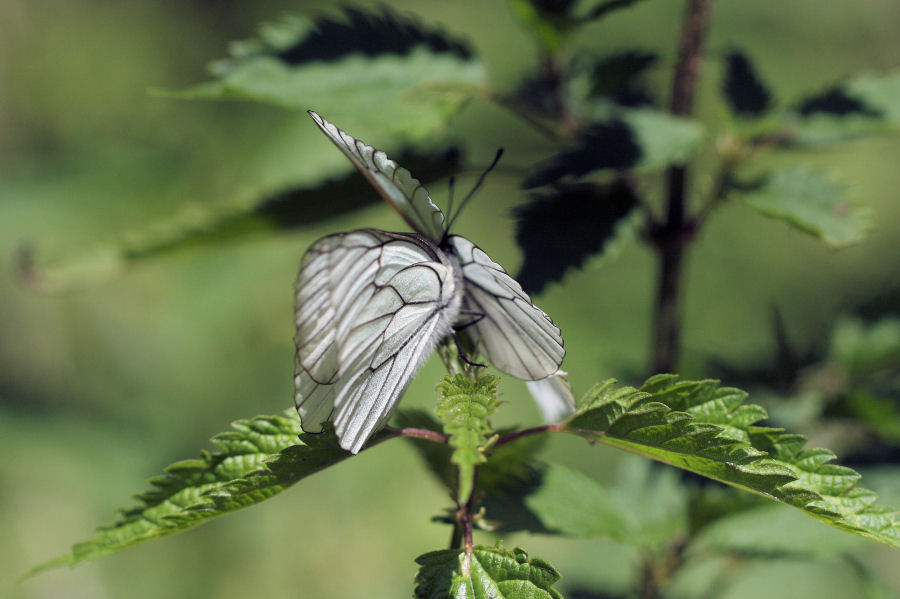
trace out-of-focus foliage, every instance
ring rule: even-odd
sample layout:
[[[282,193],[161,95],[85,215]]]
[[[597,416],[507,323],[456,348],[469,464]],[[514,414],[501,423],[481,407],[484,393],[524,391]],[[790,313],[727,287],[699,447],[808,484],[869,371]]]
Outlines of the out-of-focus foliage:
[[[0,6],[0,248],[10,264],[22,247],[32,248],[36,274],[49,265],[86,264],[103,276],[68,275],[65,294],[41,295],[23,287],[10,267],[0,272],[0,453],[0,532],[4,539],[0,595],[25,598],[49,596],[355,596],[363,579],[369,597],[407,596],[414,567],[409,557],[446,544],[446,528],[424,524],[447,499],[405,443],[385,444],[257,508],[190,533],[69,571],[62,569],[11,587],[15,576],[84,537],[161,466],[196,452],[198,440],[251,413],[278,413],[291,405],[291,285],[302,250],[322,234],[364,226],[400,229],[401,221],[347,179],[325,195],[305,193],[322,182],[343,180],[350,168],[302,116],[281,108],[243,103],[182,102],[147,94],[148,89],[182,90],[202,79],[204,64],[226,54],[229,41],[254,36],[256,22],[278,22],[281,10],[341,22],[337,3],[251,2],[104,3],[10,0]],[[697,146],[675,148],[709,167],[721,148],[754,153],[759,145],[778,151],[755,155],[741,182],[800,163],[813,172],[836,172],[873,214],[866,240],[838,253],[764,219],[748,218],[746,206],[724,201],[704,229],[690,260],[685,310],[686,373],[704,376],[711,356],[737,370],[771,358],[769,308],[778,304],[795,347],[812,349],[813,362],[800,358],[794,389],[824,390],[795,424],[818,445],[859,449],[879,439],[862,481],[897,506],[896,441],[887,426],[896,410],[896,380],[882,367],[831,378],[848,364],[825,351],[840,312],[897,313],[897,139],[873,136],[895,128],[899,6],[890,0],[868,3],[770,2],[716,3],[709,57],[703,70],[696,119],[706,133]],[[563,329],[568,353],[566,365],[576,389],[608,376],[637,381],[645,363],[653,264],[640,245],[607,244],[572,260],[569,270],[552,274],[537,301]],[[572,2],[570,37],[558,47],[581,57],[580,73],[605,72],[607,84],[593,86],[590,75],[570,83],[586,100],[577,114],[609,117],[622,106],[661,107],[667,98],[680,3],[646,2]],[[441,159],[449,141],[465,142],[467,167],[480,171],[500,144],[507,149],[505,161],[457,224],[512,273],[520,262],[510,213],[528,200],[518,183],[561,150],[495,105],[473,98],[443,132],[418,138],[416,144],[353,127],[429,183],[461,168],[449,161],[431,177],[396,150],[406,147]],[[859,590],[859,569],[832,561],[773,562],[770,556],[796,548],[765,546],[766,534],[729,546],[732,499],[691,512],[692,522],[711,521],[707,546],[736,556],[681,573],[678,588],[727,588],[729,597],[816,595],[843,599]],[[418,22],[461,39],[482,59],[496,92],[512,96],[540,71],[533,34],[500,3],[392,3],[400,20],[412,9]],[[551,560],[566,576],[557,585],[568,597],[587,587],[611,596],[626,596],[641,565],[641,553],[613,542],[503,533],[505,541]],[[541,457],[587,476],[605,491],[621,488],[615,477],[630,457],[552,438]],[[762,117],[726,115],[727,52],[741,51],[773,101]],[[824,546],[851,552],[882,585],[900,589],[893,553],[837,532]],[[504,380],[499,425],[538,421],[523,386]],[[758,516],[786,538],[834,532],[787,508],[783,517]],[[429,363],[405,396],[405,405],[432,408],[441,367]],[[881,345],[881,329],[859,320],[838,327],[835,340],[857,336],[858,357]],[[639,199],[653,210],[661,206],[651,168],[637,190]],[[784,392],[765,405],[777,419],[779,410],[812,395]],[[552,97],[534,97],[543,121],[556,119]],[[630,52],[650,58],[609,66],[605,58]],[[700,203],[714,182],[700,176],[691,201]],[[507,462],[526,480],[531,468],[506,455]],[[684,520],[653,502],[666,525]],[[291,224],[261,209],[271,201]],[[354,211],[329,218],[331,205]],[[102,248],[98,259],[82,259],[92,247]],[[617,261],[598,259],[616,245]],[[601,180],[616,174],[601,170],[586,177]],[[375,109],[351,118],[379,119]],[[719,138],[723,122],[735,130]],[[347,97],[348,105],[372,96]]]

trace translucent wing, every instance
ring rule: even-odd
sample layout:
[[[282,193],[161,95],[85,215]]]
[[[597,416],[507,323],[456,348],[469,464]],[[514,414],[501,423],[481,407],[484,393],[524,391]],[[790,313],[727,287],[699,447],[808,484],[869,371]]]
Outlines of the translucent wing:
[[[442,337],[449,333],[460,307],[460,297],[448,259],[434,243],[418,235],[395,233],[368,229],[328,236],[316,242],[304,256],[296,286],[296,339],[295,400],[304,431],[320,432],[325,421],[333,421],[342,447],[354,453],[358,452],[372,433],[388,421],[409,381]]]
[[[462,309],[473,322],[466,330],[473,330],[479,349],[497,369],[523,380],[539,380],[555,374],[559,369],[565,354],[561,334],[548,315],[534,305],[518,283],[471,241],[459,236],[450,236],[447,241],[455,250],[461,263],[465,284],[465,291]]]
[[[443,227],[444,215],[440,209],[432,200],[420,181],[413,177],[410,172],[387,157],[385,153],[370,146],[346,133],[313,111],[307,111],[320,128],[351,161],[378,191],[387,202],[398,211],[412,228],[419,233],[437,241],[442,238],[444,231]]]

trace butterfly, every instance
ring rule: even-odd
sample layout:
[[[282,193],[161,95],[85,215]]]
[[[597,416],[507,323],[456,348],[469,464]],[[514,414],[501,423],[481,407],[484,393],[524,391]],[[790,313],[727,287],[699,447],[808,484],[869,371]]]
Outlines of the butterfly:
[[[308,112],[317,125],[414,230],[410,233],[365,229],[329,235],[313,243],[302,259],[295,290],[296,357],[295,366],[295,402],[305,432],[320,432],[326,422],[332,422],[341,447],[357,454],[371,435],[388,421],[417,370],[443,340],[457,329],[464,330],[479,351],[497,370],[527,381],[538,381],[557,374],[565,353],[561,332],[548,315],[534,305],[518,283],[472,241],[450,233],[443,214],[421,183],[384,153],[347,134],[313,111]]]

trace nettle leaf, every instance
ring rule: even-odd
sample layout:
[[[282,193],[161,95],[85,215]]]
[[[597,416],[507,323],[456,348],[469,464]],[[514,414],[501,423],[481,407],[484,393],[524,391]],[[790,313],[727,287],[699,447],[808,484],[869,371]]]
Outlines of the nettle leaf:
[[[539,166],[536,172],[522,183],[522,188],[529,189],[561,182],[565,179],[579,179],[593,173],[604,172],[620,172],[633,169],[644,171],[664,168],[670,164],[684,162],[701,142],[704,134],[702,126],[695,121],[680,117],[676,117],[654,109],[628,109],[619,111],[617,117],[592,124],[578,136],[574,145],[565,149]]]
[[[834,454],[826,449],[805,449],[806,437],[754,425],[768,416],[760,406],[743,403],[747,394],[737,389],[720,387],[716,381],[681,381],[675,375],[656,375],[639,388],[616,388],[613,380],[599,384],[586,395],[575,415],[565,422],[565,430],[599,442],[624,449],[787,504],[831,525],[900,549],[900,512],[875,504],[876,494],[857,485],[860,475],[851,469],[833,464]]]
[[[503,532],[526,530],[533,533],[558,534],[576,538],[608,537],[624,545],[643,547],[651,547],[665,542],[687,528],[686,492],[676,472],[672,470],[661,470],[649,461],[638,458],[625,460],[620,468],[617,482],[607,487],[580,472],[559,464],[545,463],[538,466],[530,485],[521,487],[516,498],[530,518],[523,518],[519,512],[510,510],[511,502],[497,504],[486,502],[488,520],[497,522],[496,530]]]
[[[644,0],[604,0],[597,2],[596,0],[582,1],[577,12],[587,11],[583,20],[598,20],[622,9],[628,8]]]
[[[760,78],[748,57],[740,51],[735,50],[730,52],[726,57],[726,74],[723,87],[726,99],[733,112],[741,116],[752,117],[758,117],[768,112],[773,103],[771,94]]]
[[[800,100],[795,109],[795,118],[791,124],[794,131],[790,141],[800,143],[819,143],[837,141],[853,137],[896,131],[900,124],[900,70],[884,74],[869,74],[858,76],[824,91]]]
[[[410,17],[382,8],[378,13],[345,8],[343,19],[322,18],[313,21],[301,16],[290,16],[277,23],[261,26],[258,38],[233,45],[230,57],[213,63],[210,70],[216,79],[168,95],[189,99],[244,100],[263,102],[288,108],[305,110],[314,107],[354,130],[369,126],[385,132],[398,133],[421,138],[433,131],[484,83],[485,69],[464,42],[439,30],[425,27]]]
[[[547,191],[530,194],[529,202],[515,209],[516,227],[516,239],[524,254],[524,263],[516,278],[528,293],[539,293],[550,283],[560,281],[569,269],[580,268],[590,256],[604,253],[618,246],[620,241],[636,228],[637,219],[631,217],[639,203],[632,187],[620,181],[607,184],[560,184]]]
[[[625,106],[636,106],[652,104],[652,100],[641,83],[641,76],[658,61],[658,56],[653,53],[632,50],[604,57],[593,64],[591,68],[591,79],[589,96],[593,98],[603,96],[610,97],[615,103]]]
[[[383,202],[370,185],[348,161],[341,160],[341,177],[323,183],[321,179],[329,173],[320,169],[281,189],[244,192],[231,200],[209,204],[186,204],[171,216],[98,246],[73,252],[60,259],[37,259],[32,248],[26,248],[19,256],[18,271],[24,282],[41,291],[57,292],[94,284],[120,273],[142,261],[187,248],[227,243],[260,235],[311,227],[343,214]],[[408,166],[426,184],[458,172],[460,165],[460,153],[455,147],[445,151],[423,151],[407,148],[399,152],[398,162]]]
[[[562,595],[552,587],[560,578],[559,573],[548,563],[538,558],[531,558],[521,549],[507,550],[497,547],[475,547],[469,555],[463,550],[446,550],[427,553],[415,559],[420,566],[415,581],[414,598],[423,599],[562,599]]]
[[[164,475],[151,479],[152,490],[137,495],[138,505],[122,511],[120,519],[112,524],[99,528],[93,539],[74,545],[70,553],[36,567],[30,574],[61,565],[73,565],[112,553],[152,539],[184,531],[223,514],[256,504],[279,493],[303,478],[335,464],[352,455],[340,448],[336,435],[330,432],[315,434],[302,433],[296,412],[292,409],[283,416],[262,416],[234,422],[231,429],[212,438],[217,451],[203,452],[200,459],[177,462],[166,468]],[[391,433],[382,433],[369,442],[369,447],[389,437]]]
[[[793,166],[777,170],[769,174],[761,183],[738,190],[743,201],[766,216],[783,221],[800,230],[819,238],[829,246],[842,247],[858,242],[863,238],[869,227],[869,213],[850,199],[848,187],[831,179],[824,173],[797,166]]]
[[[453,449],[451,462],[459,468],[459,483],[457,491],[457,500],[462,503],[466,501],[472,491],[475,468],[487,460],[485,450],[493,431],[488,419],[492,416],[499,404],[497,393],[498,378],[490,375],[479,376],[476,380],[472,380],[461,374],[453,377],[445,377],[438,386],[441,394],[435,409],[436,416],[443,422],[445,432]]]

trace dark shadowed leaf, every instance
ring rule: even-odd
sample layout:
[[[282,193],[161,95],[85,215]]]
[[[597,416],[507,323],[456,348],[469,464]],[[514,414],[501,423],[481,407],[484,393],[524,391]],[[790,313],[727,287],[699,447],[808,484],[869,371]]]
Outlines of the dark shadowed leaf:
[[[634,50],[605,57],[595,63],[591,69],[591,86],[590,97],[606,96],[618,104],[625,106],[635,106],[652,104],[652,100],[644,88],[639,77],[657,62],[658,56],[652,53]]]
[[[524,264],[516,278],[528,293],[540,293],[549,283],[560,281],[568,269],[581,267],[587,258],[604,251],[616,237],[624,221],[639,203],[631,187],[620,181],[604,185],[576,184],[560,185],[547,192],[533,193],[529,202],[515,210],[516,224],[516,239],[524,254]]]
[[[584,2],[581,4],[592,5],[588,9],[584,19],[589,21],[601,19],[619,10],[627,8],[643,0],[605,0],[598,3],[594,2]]]
[[[233,242],[275,231],[310,227],[345,213],[382,201],[379,196],[351,164],[341,162],[345,173],[342,178],[322,183],[321,178],[326,175],[320,171],[313,179],[284,190],[248,192],[228,201],[205,205],[187,204],[170,217],[150,224],[144,229],[129,232],[100,245],[70,252],[56,259],[35,255],[33,249],[25,247],[19,256],[19,273],[25,283],[40,291],[57,292],[94,284],[116,275],[144,260],[149,260],[184,248]],[[425,153],[409,149],[399,153],[399,163],[405,165],[426,185],[459,171],[460,155],[457,149]]]
[[[579,136],[574,146],[561,152],[548,160],[539,167],[537,172],[525,180],[522,185],[525,190],[556,183],[566,178],[578,179],[590,173],[600,170],[627,170],[637,164],[643,154],[633,131],[625,122],[617,120],[593,125]]]
[[[726,57],[727,70],[723,86],[723,90],[729,105],[734,112],[740,116],[757,117],[766,113],[772,107],[772,97],[769,91],[758,75],[754,67],[746,55],[738,51],[732,51]]]
[[[613,173],[633,169],[641,171],[650,171],[663,168],[673,163],[684,163],[704,138],[703,126],[691,119],[672,116],[662,111],[649,108],[619,108],[614,111],[616,116],[610,119],[608,106],[598,104],[595,111],[608,115],[589,127],[579,135],[574,144],[538,165],[536,172],[523,182],[522,187],[528,189],[572,179],[578,179],[595,172]]]
[[[339,20],[326,18],[316,21],[313,31],[276,53],[277,57],[290,65],[297,65],[308,62],[321,61],[335,61],[352,54],[361,53],[368,56],[387,54],[407,55],[420,45],[435,53],[450,53],[465,61],[472,58],[471,50],[462,42],[436,29],[427,29],[411,15],[399,16],[385,5],[380,13],[368,12],[353,8],[344,8],[344,19]]]
[[[839,87],[835,87],[817,95],[805,99],[798,105],[798,110],[801,115],[808,116],[820,113],[837,116],[860,115],[878,117],[880,113],[875,109],[869,106],[859,99],[849,96],[845,90]]]

